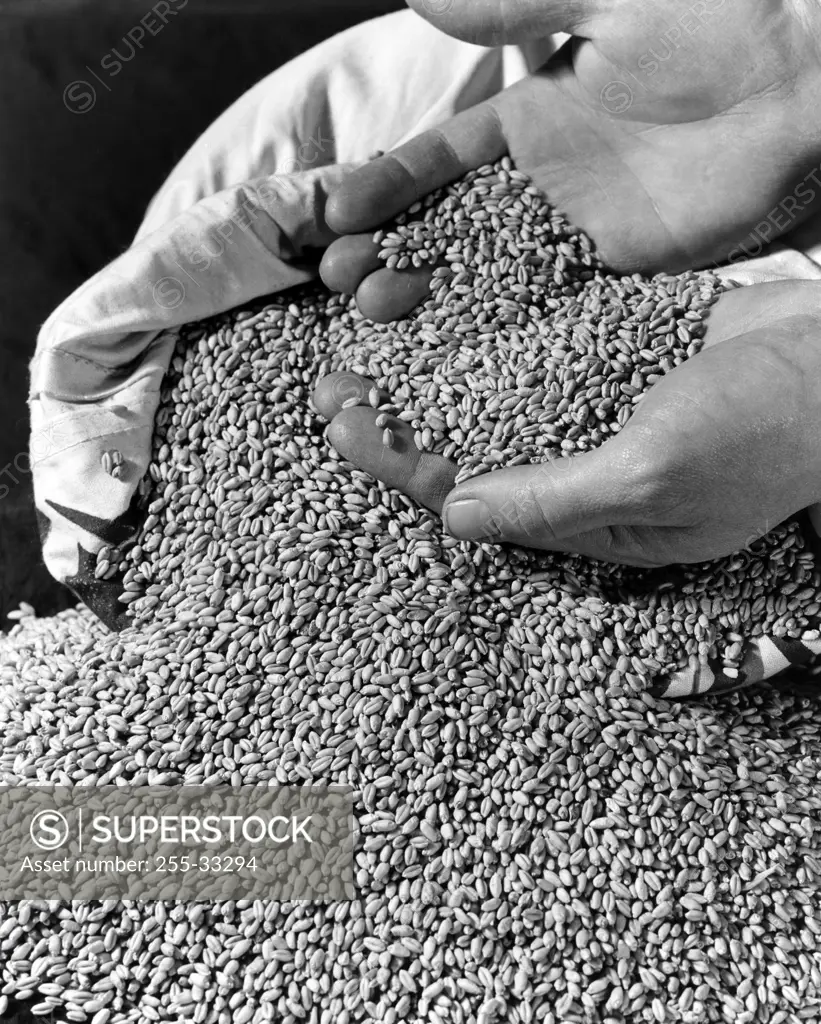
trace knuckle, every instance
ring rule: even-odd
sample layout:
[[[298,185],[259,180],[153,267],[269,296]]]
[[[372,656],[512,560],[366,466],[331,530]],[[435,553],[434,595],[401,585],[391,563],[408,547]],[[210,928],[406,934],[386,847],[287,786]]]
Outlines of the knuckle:
[[[513,492],[510,501],[513,506],[515,517],[514,522],[518,530],[527,537],[541,537],[547,540],[556,539],[558,535],[555,521],[550,512],[550,500],[551,488],[547,474],[536,474]]]

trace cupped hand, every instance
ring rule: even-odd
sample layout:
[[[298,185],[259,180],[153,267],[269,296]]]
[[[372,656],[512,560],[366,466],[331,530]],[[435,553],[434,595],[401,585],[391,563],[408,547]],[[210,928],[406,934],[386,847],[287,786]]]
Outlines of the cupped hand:
[[[646,567],[695,562],[721,557],[744,547],[793,514],[821,499],[821,282],[780,282],[730,291],[721,298],[710,317],[705,349],[654,384],[621,432],[592,452],[536,465],[510,467],[481,474],[454,487],[457,466],[441,456],[417,451],[410,426],[393,416],[388,423],[395,437],[391,448],[383,446],[376,413],[367,403],[369,381],[352,375],[329,375],[318,386],[314,402],[331,423],[328,437],[344,458],[444,517],[447,530],[456,538],[515,543],[523,546],[582,554],[596,559]],[[342,409],[342,402],[355,394],[360,404]]]
[[[430,191],[508,153],[565,216],[592,238],[608,266],[622,272],[692,269],[759,252],[764,245],[817,210],[820,192],[806,178],[818,166],[821,132],[815,114],[821,101],[821,8],[811,0],[654,0],[572,0],[453,0],[445,10],[420,0],[411,4],[446,31],[471,41],[496,44],[565,30],[574,36],[539,72],[353,172],[328,200],[327,224],[342,236],[327,249],[320,269],[324,282],[335,290],[355,294],[361,313],[383,323],[403,317],[428,294],[430,269],[396,272],[381,265],[371,232]]]

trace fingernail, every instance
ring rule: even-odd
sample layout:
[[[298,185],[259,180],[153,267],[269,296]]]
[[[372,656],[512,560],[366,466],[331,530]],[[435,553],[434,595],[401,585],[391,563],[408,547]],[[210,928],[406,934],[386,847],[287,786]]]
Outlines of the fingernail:
[[[484,501],[476,499],[454,501],[445,506],[444,513],[445,527],[449,533],[458,539],[471,539],[492,533],[492,524],[490,510]]]

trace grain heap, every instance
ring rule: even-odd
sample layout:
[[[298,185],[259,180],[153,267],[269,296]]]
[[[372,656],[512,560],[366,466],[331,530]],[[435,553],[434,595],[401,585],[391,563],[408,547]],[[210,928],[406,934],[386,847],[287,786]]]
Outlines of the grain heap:
[[[605,273],[590,246],[508,164],[478,172],[432,199],[382,236],[384,258],[400,267],[444,257],[430,300],[412,319],[385,328],[361,319],[349,299],[308,288],[183,330],[158,414],[154,458],[142,490],[148,515],[137,546],[100,554],[99,575],[123,571],[134,627],[108,636],[85,610],[38,621],[28,617],[0,645],[0,782],[129,783],[351,783],[356,789],[358,901],[324,906],[278,903],[5,905],[0,920],[0,990],[99,1024],[131,1020],[425,1024],[704,1022],[792,1024],[821,1018],[821,700],[760,688],[698,705],[660,703],[647,691],[655,676],[688,657],[719,653],[732,665],[745,634],[807,635],[818,613],[819,573],[796,525],[788,524],[733,558],[683,571],[660,590],[646,574],[518,549],[460,543],[444,535],[437,518],[349,466],[329,446],[308,397],[321,377],[336,369],[364,375],[390,394],[396,415],[415,424],[421,446],[458,459],[463,473],[504,461],[529,461],[592,447],[621,426],[644,388],[698,348],[703,318],[719,288],[710,274],[624,280]]]

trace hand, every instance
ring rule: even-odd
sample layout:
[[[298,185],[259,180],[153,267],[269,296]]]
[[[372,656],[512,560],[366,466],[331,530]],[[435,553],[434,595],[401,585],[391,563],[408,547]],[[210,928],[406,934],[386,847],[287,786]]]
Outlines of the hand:
[[[821,499],[821,284],[814,282],[780,282],[730,291],[721,298],[710,317],[705,350],[655,383],[622,431],[595,451],[541,465],[520,466],[482,474],[453,488],[457,466],[438,455],[418,453],[409,425],[393,419],[394,447],[386,450],[373,423],[377,415],[364,398],[371,383],[360,378],[363,405],[340,409],[351,390],[340,386],[340,374],[323,379],[314,395],[317,406],[331,421],[329,440],[346,459],[436,512],[441,510],[449,533],[461,539],[489,540],[584,555],[601,560],[648,567],[708,560],[739,550],[794,513]]]
[[[742,245],[752,254],[818,208],[821,195],[807,173],[817,169],[821,132],[814,114],[821,100],[821,65],[817,40],[821,34],[821,7],[809,0],[677,0],[602,2],[598,0],[521,0],[516,5],[497,0],[453,0],[447,13],[429,19],[446,30],[478,42],[496,43],[564,30],[577,35],[536,74],[352,173],[328,200],[327,224],[342,236],[327,249],[320,272],[328,287],[355,295],[363,315],[385,322],[404,316],[427,295],[430,270],[395,272],[382,267],[370,232],[432,190],[507,152],[547,195],[555,207],[593,238],[604,261],[618,271],[677,271],[742,257]],[[426,0],[413,0],[412,5],[424,14]]]

